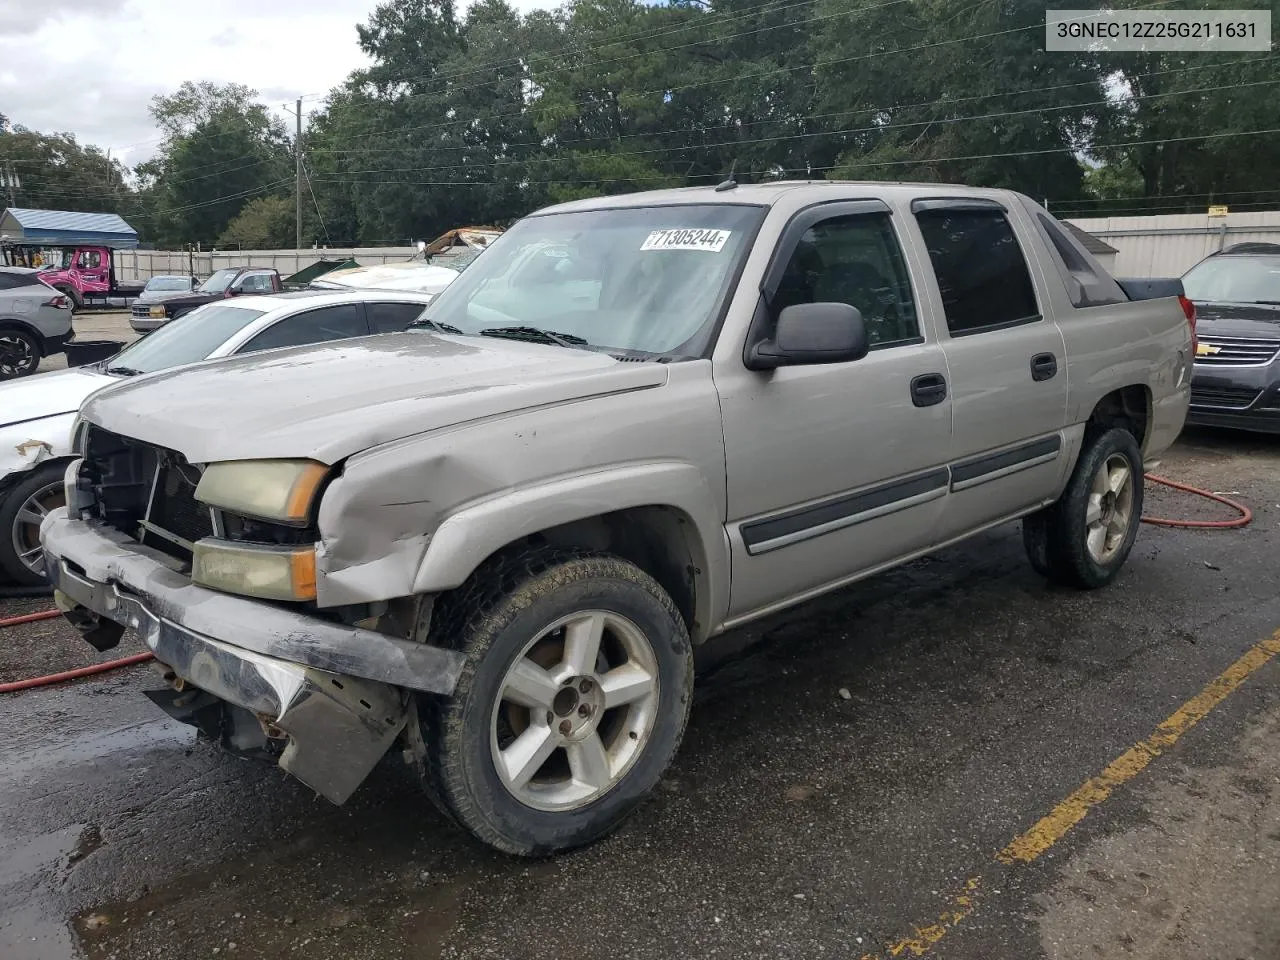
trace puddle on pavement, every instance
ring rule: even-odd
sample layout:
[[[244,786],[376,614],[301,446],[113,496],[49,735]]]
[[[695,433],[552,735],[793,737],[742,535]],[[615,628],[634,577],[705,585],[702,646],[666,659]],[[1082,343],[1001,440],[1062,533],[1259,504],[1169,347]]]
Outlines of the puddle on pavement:
[[[86,824],[74,824],[60,830],[0,846],[0,933],[0,956],[6,960],[69,960],[77,954],[69,926],[61,917],[50,895],[50,888],[61,881],[61,875],[72,863],[86,855],[101,842],[97,827]]]

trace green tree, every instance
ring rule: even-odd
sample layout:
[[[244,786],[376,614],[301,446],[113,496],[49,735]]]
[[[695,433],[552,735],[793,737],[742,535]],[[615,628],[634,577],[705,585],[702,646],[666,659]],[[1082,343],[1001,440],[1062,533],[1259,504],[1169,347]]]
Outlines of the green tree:
[[[218,245],[223,247],[235,245],[242,249],[269,249],[292,248],[296,245],[296,211],[294,199],[277,196],[257,198],[246,203],[217,240]]]
[[[5,171],[4,189],[0,194],[0,202],[9,206],[9,186],[13,187],[15,206],[32,208],[98,212],[118,212],[127,218],[139,212],[138,198],[127,182],[127,169],[95,146],[82,146],[73,135],[64,133],[46,134],[21,129],[0,136],[0,171]],[[13,175],[13,184],[9,184],[9,169]]]
[[[172,246],[195,242],[210,244],[216,240],[245,205],[254,198],[288,190],[293,172],[290,145],[282,122],[255,100],[256,92],[237,84],[184,83],[175,94],[152,98],[151,114],[165,136],[157,157],[136,169],[154,211],[155,230],[163,242]]]

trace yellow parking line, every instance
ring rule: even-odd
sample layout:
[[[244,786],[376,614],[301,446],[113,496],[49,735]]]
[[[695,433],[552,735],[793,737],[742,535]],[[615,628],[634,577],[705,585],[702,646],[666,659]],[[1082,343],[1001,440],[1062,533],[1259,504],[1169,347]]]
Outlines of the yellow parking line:
[[[1013,840],[995,856],[996,863],[1011,866],[1035,861],[1085,817],[1090,810],[1109,797],[1115,788],[1130,780],[1175,743],[1259,669],[1280,654],[1280,629],[1269,638],[1260,641],[1158,726],[1154,732],[1111,762],[1100,775],[1087,781],[1032,827]],[[924,956],[952,929],[973,912],[981,878],[976,876],[967,881],[961,891],[949,898],[948,907],[933,923],[915,928],[913,934],[886,945],[885,950],[890,957]],[[860,960],[876,960],[875,955],[866,954]]]

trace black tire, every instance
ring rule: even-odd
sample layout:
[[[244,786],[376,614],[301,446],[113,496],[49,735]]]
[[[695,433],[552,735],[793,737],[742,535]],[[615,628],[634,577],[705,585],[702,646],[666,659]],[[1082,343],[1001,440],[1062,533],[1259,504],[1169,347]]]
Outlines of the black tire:
[[[15,379],[30,375],[37,372],[43,352],[39,339],[29,331],[14,327],[0,328],[0,381]]]
[[[420,708],[427,758],[428,789],[438,806],[481,841],[501,851],[523,857],[543,856],[589,844],[618,828],[657,783],[679,748],[691,706],[694,662],[685,623],[667,593],[640,568],[613,556],[540,548],[509,556],[482,568],[470,581],[441,603],[432,636],[466,655],[465,667],[452,697],[421,697]],[[528,644],[560,619],[588,610],[602,610],[624,617],[640,629],[655,655],[659,693],[652,727],[634,761],[604,793],[574,810],[548,811],[526,805],[503,783],[490,747],[504,676]]]
[[[1027,517],[1023,520],[1023,539],[1028,558],[1034,570],[1054,583],[1081,589],[1095,589],[1111,583],[1119,573],[1133,547],[1141,522],[1144,486],[1141,448],[1132,433],[1122,428],[1113,428],[1103,432],[1086,434],[1085,444],[1067,486],[1059,500],[1049,507]],[[1131,500],[1122,539],[1108,550],[1104,560],[1095,557],[1089,546],[1088,517],[1092,486],[1104,464],[1123,460],[1130,472]]]
[[[65,462],[51,464],[35,469],[20,482],[8,489],[0,502],[0,570],[9,581],[20,586],[41,586],[47,582],[43,575],[34,573],[19,557],[19,546],[30,548],[30,529],[25,524],[22,530],[18,529],[19,511],[29,498],[48,487],[61,485],[66,467]],[[61,505],[63,501],[61,496],[55,496],[51,507]]]
[[[84,308],[84,301],[82,295],[74,287],[67,285],[55,287],[58,291],[66,296],[72,301],[73,307],[73,312]]]

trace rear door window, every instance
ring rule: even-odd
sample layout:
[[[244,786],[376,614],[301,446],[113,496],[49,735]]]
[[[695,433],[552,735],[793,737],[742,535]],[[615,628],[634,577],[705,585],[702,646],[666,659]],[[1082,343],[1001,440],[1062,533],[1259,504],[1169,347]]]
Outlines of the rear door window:
[[[390,302],[371,302],[365,304],[366,312],[371,332],[375,334],[402,331],[422,314],[426,305],[418,303]]]
[[[255,336],[236,352],[244,353],[267,349],[310,344],[345,339],[367,335],[369,331],[361,304],[351,303],[323,307],[290,316],[281,320]]]
[[[998,207],[951,207],[944,204],[936,208],[918,209],[915,214],[938,281],[948,327],[953,337],[981,333],[1037,321],[1041,318],[1026,260],[1004,211]]]

